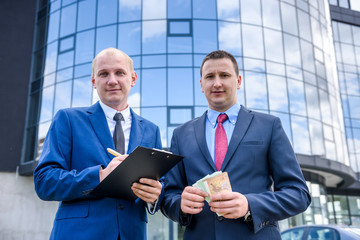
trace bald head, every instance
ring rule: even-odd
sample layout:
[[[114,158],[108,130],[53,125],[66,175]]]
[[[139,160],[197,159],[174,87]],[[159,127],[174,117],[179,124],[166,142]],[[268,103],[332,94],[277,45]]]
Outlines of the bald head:
[[[129,68],[131,71],[132,72],[134,71],[133,62],[133,61],[127,54],[120,50],[115,48],[107,48],[98,53],[95,57],[92,62],[92,73],[94,73],[94,70],[96,65],[97,59],[101,56],[105,56],[120,55],[124,56],[127,60],[129,64]]]

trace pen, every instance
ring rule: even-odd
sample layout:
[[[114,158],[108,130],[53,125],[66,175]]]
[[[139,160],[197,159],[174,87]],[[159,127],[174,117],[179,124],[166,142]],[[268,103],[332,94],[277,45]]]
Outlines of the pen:
[[[107,150],[108,152],[116,157],[121,156],[121,154],[114,150],[110,148],[107,148]]]

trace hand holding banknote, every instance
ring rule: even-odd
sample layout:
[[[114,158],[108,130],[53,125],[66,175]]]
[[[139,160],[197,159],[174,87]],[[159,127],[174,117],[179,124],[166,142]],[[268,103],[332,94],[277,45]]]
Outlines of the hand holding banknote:
[[[204,204],[205,197],[208,197],[208,193],[202,190],[196,188],[192,186],[187,186],[182,193],[181,198],[181,211],[185,214],[197,214],[201,212],[203,208]]]

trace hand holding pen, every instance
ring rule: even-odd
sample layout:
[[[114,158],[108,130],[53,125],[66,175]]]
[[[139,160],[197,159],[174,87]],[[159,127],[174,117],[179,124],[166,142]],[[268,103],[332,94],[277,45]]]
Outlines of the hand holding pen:
[[[123,160],[127,158],[128,155],[127,154],[123,154],[123,155],[119,153],[112,149],[108,148],[107,147],[107,151],[113,155],[115,156],[111,161],[106,167],[105,169],[101,168],[100,167],[99,174],[100,178],[100,182],[108,176]]]

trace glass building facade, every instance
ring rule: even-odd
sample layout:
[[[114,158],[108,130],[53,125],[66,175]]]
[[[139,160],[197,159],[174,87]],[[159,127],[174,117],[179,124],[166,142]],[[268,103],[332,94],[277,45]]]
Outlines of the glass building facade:
[[[311,223],[343,223],[360,225],[360,193],[356,196],[329,194],[327,188],[335,188],[344,182],[342,178],[350,178],[350,183],[357,182],[360,164],[360,19],[352,24],[332,20],[332,8],[345,8],[354,11],[360,11],[355,0],[198,0],[39,0],[38,2],[26,128],[21,166],[24,174],[30,174],[41,154],[43,142],[54,115],[60,108],[87,106],[96,102],[98,98],[91,85],[90,77],[92,60],[98,52],[107,47],[116,47],[127,53],[133,60],[138,79],[129,96],[129,105],[140,115],[154,122],[160,127],[163,147],[169,148],[173,129],[179,125],[202,114],[207,108],[207,102],[200,89],[200,66],[203,58],[211,51],[221,49],[232,53],[237,59],[243,81],[237,97],[240,103],[250,109],[278,116],[299,158],[321,160],[352,171],[353,175],[348,176],[332,170],[328,176],[326,169],[304,164],[299,160],[313,197],[313,202],[305,213],[281,222],[283,228],[295,225]],[[166,219],[159,213],[149,221],[149,239],[174,239],[181,236],[181,228]]]

